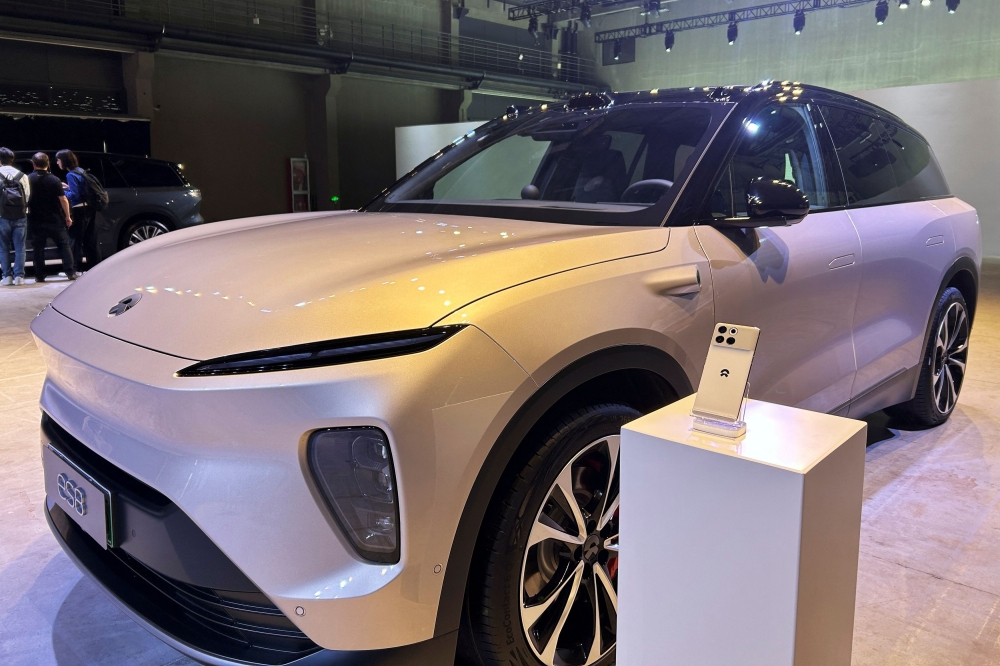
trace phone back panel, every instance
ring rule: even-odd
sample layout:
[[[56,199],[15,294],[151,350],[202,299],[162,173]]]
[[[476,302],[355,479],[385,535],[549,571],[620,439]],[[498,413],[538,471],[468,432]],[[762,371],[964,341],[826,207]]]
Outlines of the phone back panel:
[[[738,421],[759,335],[759,328],[730,324],[718,323],[713,330],[713,337],[692,412],[696,416],[732,421]]]

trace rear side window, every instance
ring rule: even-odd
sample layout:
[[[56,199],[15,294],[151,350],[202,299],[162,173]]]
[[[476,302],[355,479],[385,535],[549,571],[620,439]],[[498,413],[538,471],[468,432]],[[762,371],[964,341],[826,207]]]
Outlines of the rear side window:
[[[104,184],[105,188],[125,188],[129,187],[120,173],[113,163],[110,157],[102,155],[100,160],[104,176]]]
[[[137,188],[166,187],[184,187],[183,183],[178,175],[168,164],[127,157],[112,157],[112,162],[130,186]]]
[[[909,201],[948,196],[950,192],[943,174],[928,144],[918,136],[892,123],[883,121],[882,125],[886,140],[885,145],[897,187],[892,194],[897,201]]]
[[[821,110],[824,117],[840,161],[847,189],[849,206],[871,205],[895,202],[896,183],[889,156],[885,147],[885,138],[881,131],[880,123],[873,117],[851,110],[834,107],[822,106]]]

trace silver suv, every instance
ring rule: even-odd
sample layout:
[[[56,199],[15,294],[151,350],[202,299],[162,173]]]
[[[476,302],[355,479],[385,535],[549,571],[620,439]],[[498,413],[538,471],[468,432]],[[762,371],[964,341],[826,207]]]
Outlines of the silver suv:
[[[752,87],[669,90],[586,96],[530,109],[515,109],[453,142],[358,212],[288,215],[221,223],[159,237],[112,259],[66,289],[31,325],[49,370],[41,397],[48,520],[67,553],[135,620],[181,651],[207,663],[455,663],[538,666],[610,664],[615,660],[618,567],[618,437],[623,423],[695,391],[717,320],[761,328],[750,391],[754,398],[855,417],[888,407],[901,421],[927,427],[947,420],[961,391],[979,277],[980,231],[975,210],[952,196],[925,140],[896,116],[847,95],[797,84],[772,83]],[[268,271],[242,270],[266,258]]]

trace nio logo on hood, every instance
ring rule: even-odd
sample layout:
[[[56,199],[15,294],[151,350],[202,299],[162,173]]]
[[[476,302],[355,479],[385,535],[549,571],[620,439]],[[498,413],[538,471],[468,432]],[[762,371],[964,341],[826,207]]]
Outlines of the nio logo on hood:
[[[141,298],[142,294],[141,293],[137,293],[122,299],[108,311],[108,316],[120,316],[135,306]]]

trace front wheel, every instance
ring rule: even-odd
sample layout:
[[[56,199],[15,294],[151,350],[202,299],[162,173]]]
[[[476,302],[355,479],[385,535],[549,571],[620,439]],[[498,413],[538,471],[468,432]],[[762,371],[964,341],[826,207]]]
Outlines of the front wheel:
[[[941,295],[936,305],[930,338],[923,360],[916,393],[910,401],[886,409],[890,415],[905,424],[917,427],[933,427],[947,420],[956,406],[965,377],[970,333],[970,319],[966,302],[959,289],[948,287]]]
[[[149,219],[142,219],[131,223],[123,237],[122,248],[134,245],[144,241],[169,232],[169,228],[163,223],[157,220]]]
[[[512,664],[555,666],[606,666],[615,662],[617,623],[618,540],[619,510],[619,435],[621,427],[641,414],[620,403],[589,407],[570,414],[544,439],[513,480],[511,487],[493,506],[480,552],[481,572],[471,580],[468,610],[480,660],[488,666]]]

